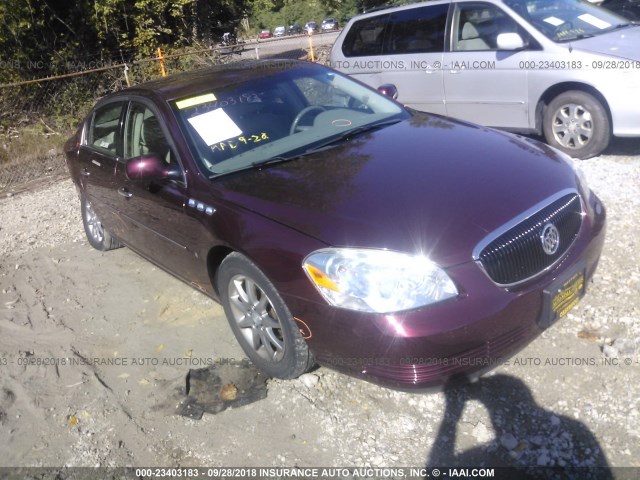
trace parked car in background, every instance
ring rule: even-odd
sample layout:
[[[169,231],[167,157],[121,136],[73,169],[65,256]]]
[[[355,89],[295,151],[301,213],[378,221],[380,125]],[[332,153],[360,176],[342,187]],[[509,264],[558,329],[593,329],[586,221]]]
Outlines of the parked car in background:
[[[632,21],[640,21],[640,0],[605,0],[599,5]]]
[[[276,37],[284,36],[286,32],[285,26],[279,26],[274,29],[273,34]]]
[[[288,35],[293,35],[302,33],[302,27],[298,24],[293,24],[289,26],[288,31],[287,30]]]
[[[338,23],[332,18],[327,18],[322,21],[321,28],[322,31],[328,31],[337,30],[338,28]]]
[[[259,36],[260,39],[264,39],[271,38],[273,35],[271,31],[267,29],[260,31]]]
[[[317,23],[312,21],[306,23],[304,28],[305,32],[310,33],[317,33],[319,29]]]
[[[353,79],[318,64],[290,60],[230,65],[190,72],[125,89],[100,100],[65,146],[67,164],[80,196],[82,218],[89,243],[101,251],[125,245],[222,304],[229,324],[246,355],[268,376],[293,379],[317,363],[381,384],[404,389],[432,387],[458,379],[473,378],[518,351],[567,313],[580,300],[597,266],[605,235],[605,208],[564,154],[540,142],[430,114],[411,111]],[[215,342],[215,327],[198,332]]]
[[[352,18],[335,42],[330,59],[333,67],[375,87],[385,84],[395,84],[399,101],[419,110],[443,114],[485,125],[523,132],[543,134],[548,143],[574,157],[587,158],[598,154],[606,148],[612,136],[640,137],[640,47],[640,28],[613,13],[586,2],[571,0],[490,0],[477,1],[457,0],[435,0],[430,2],[378,11]]]

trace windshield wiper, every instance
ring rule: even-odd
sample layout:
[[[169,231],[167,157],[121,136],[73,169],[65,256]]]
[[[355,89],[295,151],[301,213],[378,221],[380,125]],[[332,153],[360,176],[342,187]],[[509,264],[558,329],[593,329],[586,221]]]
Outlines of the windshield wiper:
[[[392,120],[386,120],[354,128],[344,132],[335,137],[330,138],[329,140],[314,147],[306,151],[305,153],[314,153],[323,150],[336,144],[338,144],[362,134],[368,132],[387,126],[395,124],[402,120],[397,118]]]
[[[280,163],[298,159],[306,156],[326,150],[334,146],[361,134],[400,122],[400,119],[394,119],[379,122],[354,128],[345,132],[344,132],[336,137],[332,137],[327,141],[308,149],[301,153],[289,156],[278,156],[267,159],[250,163],[252,167],[259,167],[271,164]]]
[[[385,120],[351,129],[331,138],[325,142],[319,144],[302,152],[288,156],[282,155],[275,156],[267,159],[255,161],[240,168],[226,172],[214,174],[208,178],[212,179],[224,175],[235,173],[245,170],[257,168],[275,164],[283,163],[299,159],[312,154],[327,150],[343,142],[361,134],[400,122],[402,119],[395,119],[391,120]]]
[[[595,35],[591,33],[582,33],[584,34],[579,34],[575,36],[566,38],[557,39],[556,42],[559,43],[563,43],[578,40],[595,37]]]
[[[604,33],[608,33],[616,30],[632,26],[635,26],[631,23],[621,23],[619,24],[610,26],[605,29],[601,30],[596,33],[586,33],[577,35],[573,37],[560,39],[556,40],[556,42],[560,43],[594,37],[597,35],[600,35]]]
[[[631,23],[621,23],[607,28],[602,32],[608,32],[624,28],[629,27],[634,25]]]

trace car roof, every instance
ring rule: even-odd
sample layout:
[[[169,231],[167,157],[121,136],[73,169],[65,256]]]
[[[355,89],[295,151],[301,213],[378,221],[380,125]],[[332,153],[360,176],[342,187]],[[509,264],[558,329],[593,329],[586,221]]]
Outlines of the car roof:
[[[263,77],[273,73],[296,69],[301,67],[312,68],[319,68],[316,64],[299,60],[287,60],[248,60],[181,73],[143,83],[120,91],[107,97],[134,95],[154,95],[168,102],[206,91]]]

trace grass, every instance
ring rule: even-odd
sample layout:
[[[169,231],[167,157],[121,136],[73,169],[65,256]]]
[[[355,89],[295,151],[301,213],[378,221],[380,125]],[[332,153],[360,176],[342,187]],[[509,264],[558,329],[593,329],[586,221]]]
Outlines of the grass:
[[[0,165],[26,163],[36,160],[50,158],[59,155],[67,138],[71,135],[70,132],[60,132],[52,133],[48,128],[41,124],[31,125],[20,130],[11,130],[7,132],[0,133]]]

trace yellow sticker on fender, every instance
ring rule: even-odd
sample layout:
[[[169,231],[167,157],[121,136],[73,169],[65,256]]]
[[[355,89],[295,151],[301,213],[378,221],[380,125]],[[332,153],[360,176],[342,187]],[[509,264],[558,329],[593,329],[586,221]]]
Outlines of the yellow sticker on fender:
[[[176,102],[176,106],[180,109],[184,109],[198,105],[210,102],[216,101],[216,96],[212,93],[202,95],[186,99]]]

